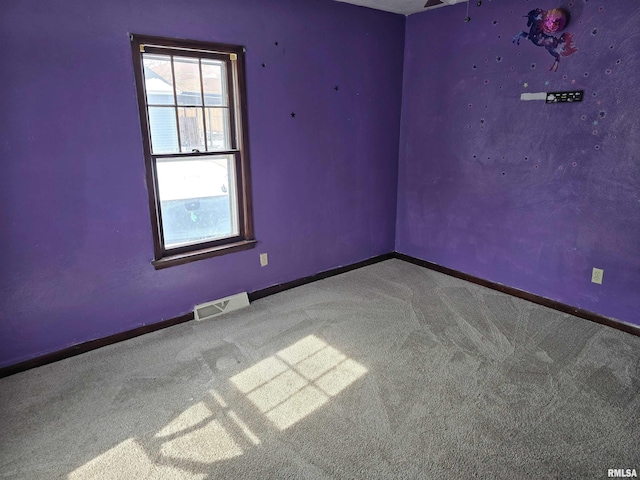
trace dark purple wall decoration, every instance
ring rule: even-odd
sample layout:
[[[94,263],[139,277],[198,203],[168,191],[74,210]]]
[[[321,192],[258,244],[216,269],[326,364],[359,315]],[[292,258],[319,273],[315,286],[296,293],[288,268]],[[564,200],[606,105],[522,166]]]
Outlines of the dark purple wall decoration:
[[[0,41],[4,52],[0,74],[0,151],[3,159],[0,180],[2,274],[0,278],[0,367],[92,340],[190,312],[194,305],[242,291],[252,291],[393,251],[394,241],[404,30],[405,17],[326,0],[202,0],[178,1],[16,0],[0,4]],[[153,249],[129,38],[129,32],[244,45],[247,49],[249,125],[256,236],[259,242],[256,249],[156,271],[151,264]],[[270,265],[261,269],[258,255],[267,251]]]
[[[566,57],[575,53],[578,49],[573,43],[573,35],[568,32],[562,33],[559,37],[549,34],[550,30],[545,29],[545,23],[548,19],[549,11],[538,8],[530,11],[527,15],[527,27],[529,27],[529,31],[522,31],[514,37],[513,42],[520,46],[520,39],[529,39],[534,45],[545,48],[555,59],[550,69],[552,71],[558,71],[560,57]]]
[[[407,17],[400,158],[396,251],[640,326],[640,94],[640,4],[635,0],[594,1],[574,0],[559,6],[550,0],[534,2],[485,0],[480,8],[471,3],[471,21],[465,24],[466,5],[461,4]],[[528,43],[513,45],[513,33],[522,27],[523,15],[535,6],[545,9],[561,6],[568,10],[571,20],[567,27],[580,49],[560,65],[559,73],[548,71],[549,53]],[[521,101],[522,93],[577,91],[584,90],[583,102],[547,104],[543,101]],[[591,283],[592,268],[604,269],[603,285]]]

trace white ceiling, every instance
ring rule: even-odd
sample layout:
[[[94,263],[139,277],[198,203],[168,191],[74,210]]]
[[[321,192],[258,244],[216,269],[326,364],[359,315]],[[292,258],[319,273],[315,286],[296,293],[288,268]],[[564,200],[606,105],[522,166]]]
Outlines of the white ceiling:
[[[442,0],[443,4],[433,7],[424,8],[424,7],[428,0],[336,0],[338,1],[371,8],[400,14],[407,15],[445,6],[463,2],[468,0]]]

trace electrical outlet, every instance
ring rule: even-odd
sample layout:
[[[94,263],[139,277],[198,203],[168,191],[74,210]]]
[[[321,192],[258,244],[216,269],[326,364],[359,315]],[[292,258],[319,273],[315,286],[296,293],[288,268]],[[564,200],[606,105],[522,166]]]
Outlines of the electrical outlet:
[[[594,283],[598,284],[602,284],[603,280],[603,275],[604,271],[601,269],[597,268],[593,268],[592,273],[592,277],[591,281]]]
[[[268,264],[268,254],[266,253],[261,253],[260,256],[260,263],[261,267],[267,266]]]

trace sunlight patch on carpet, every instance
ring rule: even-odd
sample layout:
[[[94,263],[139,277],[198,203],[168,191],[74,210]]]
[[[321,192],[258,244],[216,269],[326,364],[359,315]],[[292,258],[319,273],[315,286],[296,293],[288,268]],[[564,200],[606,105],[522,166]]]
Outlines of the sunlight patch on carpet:
[[[212,413],[204,403],[201,402],[194,405],[181,414],[160,431],[155,437],[166,437],[191,428],[212,417]]]
[[[250,429],[238,416],[234,411],[228,411],[227,415],[238,427],[251,442],[255,445],[257,445],[261,443],[260,439],[253,433]]]
[[[230,379],[234,386],[243,393],[270,420],[281,430],[288,428],[315,411],[366,373],[367,369],[314,335],[310,335],[236,375]]]
[[[197,474],[169,466],[163,465],[156,465],[148,456],[143,448],[133,439],[127,439],[67,475],[69,480],[112,479],[173,478],[178,478],[188,480],[202,480],[207,476],[204,474]]]
[[[180,460],[185,460],[207,464],[214,463],[218,461],[233,458],[242,455],[243,451],[226,430],[217,420],[213,420],[202,427],[180,436],[175,439],[163,444],[160,450],[164,456]]]
[[[220,408],[201,402],[193,405],[176,417],[153,437],[163,442],[150,450],[133,438],[124,441],[75,470],[68,475],[68,480],[108,479],[171,478],[190,480],[203,480],[207,475],[185,471],[180,465],[185,462],[207,465],[237,457],[243,454],[243,449],[238,442],[248,445],[259,445],[261,441],[235,412],[228,408],[228,404],[218,392],[211,390],[210,395]],[[171,467],[170,462],[175,462],[176,467]]]
[[[178,466],[185,464],[209,465],[243,455],[243,446],[247,449],[260,444],[261,440],[230,407],[218,392],[210,390],[211,399],[194,404],[176,417],[160,430],[154,437],[158,443],[149,450],[135,439],[129,438],[70,473],[67,480],[86,480],[96,478],[178,478],[186,480],[203,480],[206,475],[186,471]],[[232,377],[229,381],[279,429],[285,430],[314,412],[367,373],[366,368],[314,335],[310,335]]]

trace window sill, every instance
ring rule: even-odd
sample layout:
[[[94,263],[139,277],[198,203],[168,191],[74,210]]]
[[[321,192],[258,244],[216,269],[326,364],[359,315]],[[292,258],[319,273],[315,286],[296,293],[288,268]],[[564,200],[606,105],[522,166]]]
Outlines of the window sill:
[[[204,259],[223,255],[254,248],[257,242],[256,240],[244,240],[242,241],[185,253],[168,256],[151,262],[156,270]]]

